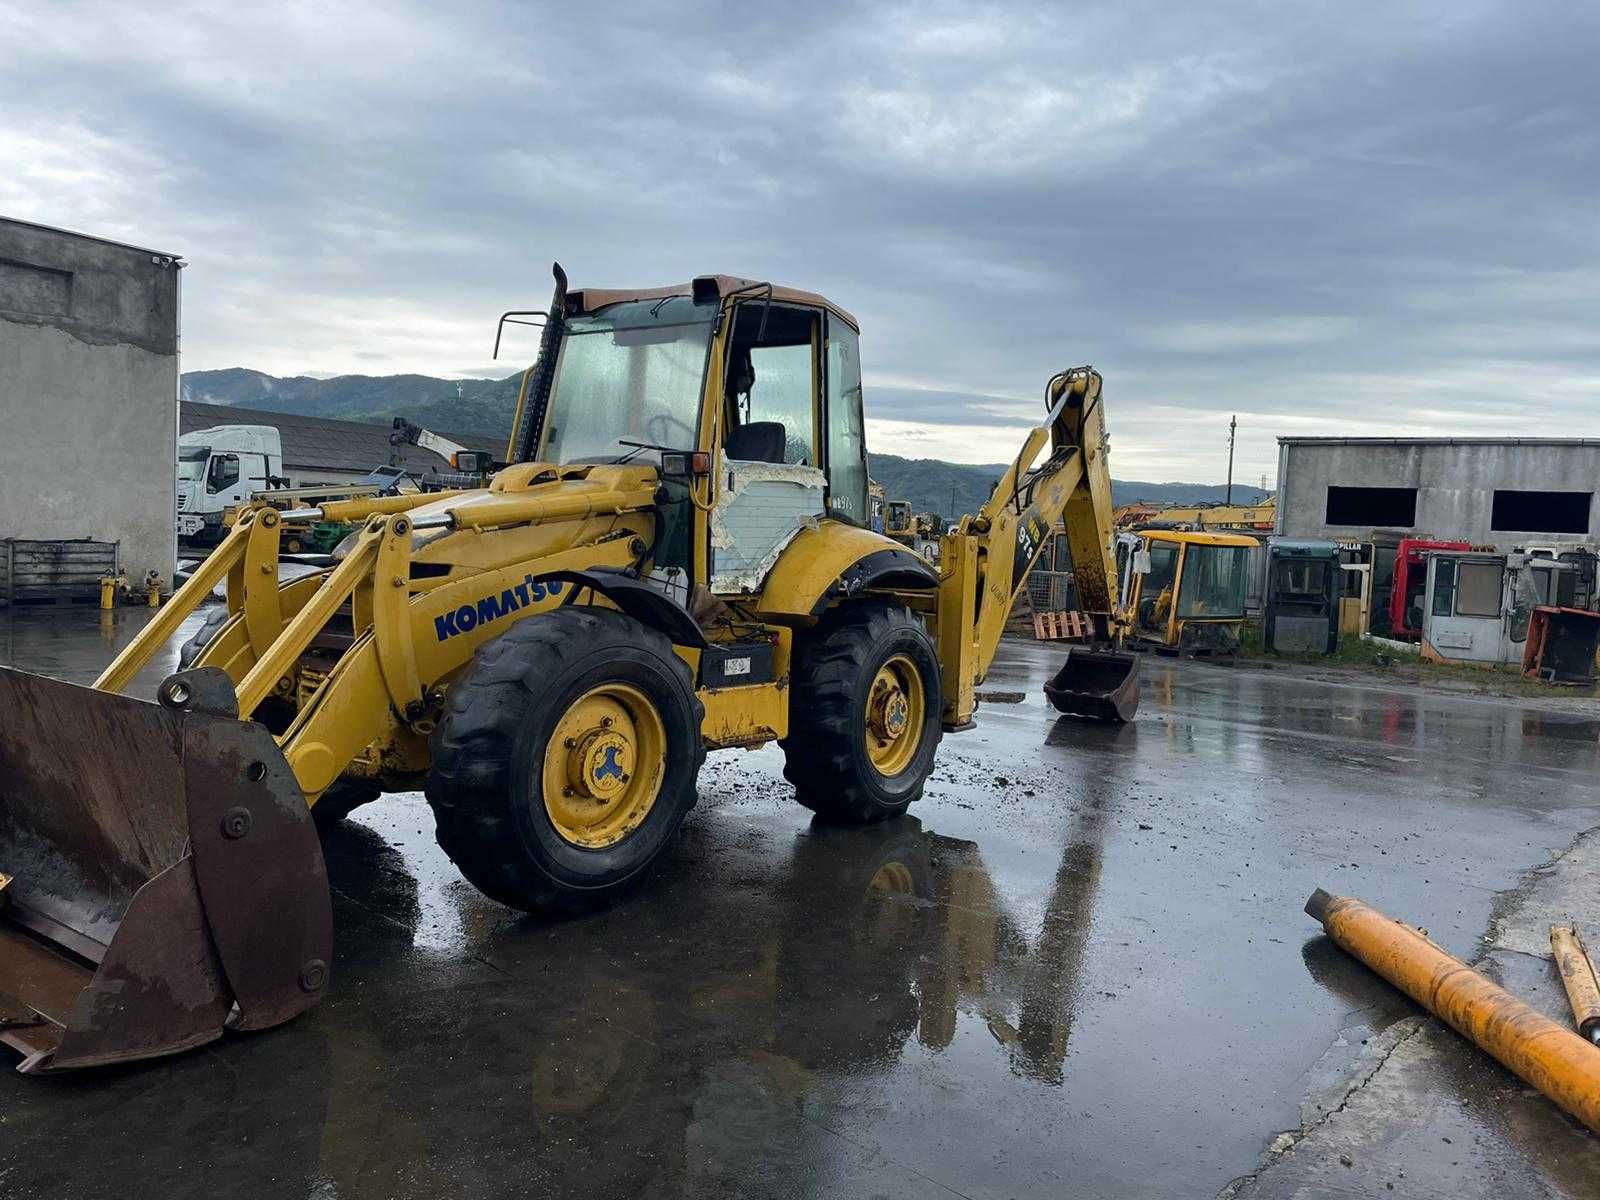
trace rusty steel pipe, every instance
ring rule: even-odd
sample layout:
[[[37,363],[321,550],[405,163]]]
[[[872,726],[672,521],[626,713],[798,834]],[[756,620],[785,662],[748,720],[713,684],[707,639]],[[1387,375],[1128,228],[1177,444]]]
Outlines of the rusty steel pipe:
[[[1304,910],[1321,924],[1334,942],[1596,1132],[1600,1132],[1600,1049],[1532,1008],[1431,942],[1424,934],[1353,898],[1334,896],[1319,888],[1309,898]]]
[[[1593,1043],[1600,1044],[1600,980],[1584,943],[1574,927],[1552,925],[1550,931],[1552,952],[1581,1035]]]

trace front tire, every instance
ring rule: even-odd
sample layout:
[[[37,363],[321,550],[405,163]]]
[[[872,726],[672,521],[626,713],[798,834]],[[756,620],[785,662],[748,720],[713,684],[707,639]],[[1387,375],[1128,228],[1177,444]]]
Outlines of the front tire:
[[[703,708],[695,696],[691,674],[664,635],[621,613],[599,608],[564,608],[524,620],[479,649],[464,675],[449,689],[445,714],[431,738],[432,763],[425,791],[436,818],[438,842],[470,882],[492,898],[525,911],[578,912],[601,905],[640,881],[665,852],[696,798],[697,775],[705,754],[701,731]]]
[[[798,802],[830,821],[872,824],[901,814],[921,795],[942,735],[942,696],[936,648],[921,621],[905,607],[887,602],[863,602],[834,609],[796,650],[789,736],[781,741],[786,756],[785,775],[796,788]]]

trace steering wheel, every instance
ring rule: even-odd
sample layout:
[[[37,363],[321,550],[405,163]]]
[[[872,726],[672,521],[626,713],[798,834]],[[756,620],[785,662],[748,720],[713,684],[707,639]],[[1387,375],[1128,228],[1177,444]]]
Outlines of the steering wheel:
[[[661,413],[649,418],[646,423],[646,432],[651,441],[660,445],[671,445],[670,435],[672,426],[678,427],[687,435],[689,447],[693,445],[697,435],[696,429],[691,425],[669,414]],[[661,427],[661,432],[657,432],[658,422]]]

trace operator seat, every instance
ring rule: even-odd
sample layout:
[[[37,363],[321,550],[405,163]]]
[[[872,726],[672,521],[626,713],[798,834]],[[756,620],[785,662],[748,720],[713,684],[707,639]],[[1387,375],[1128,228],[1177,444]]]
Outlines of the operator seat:
[[[782,422],[770,421],[760,421],[736,426],[729,432],[724,448],[726,457],[739,460],[779,464],[784,462],[787,439],[786,427]]]

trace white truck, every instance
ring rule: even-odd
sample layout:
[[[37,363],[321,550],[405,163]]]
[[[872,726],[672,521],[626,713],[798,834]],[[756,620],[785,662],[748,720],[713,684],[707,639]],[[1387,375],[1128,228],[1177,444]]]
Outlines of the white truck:
[[[256,492],[284,486],[280,432],[272,426],[228,425],[199,430],[180,436],[178,443],[177,482],[177,531],[180,539],[208,545],[219,541],[224,533],[223,512],[248,500]]]

